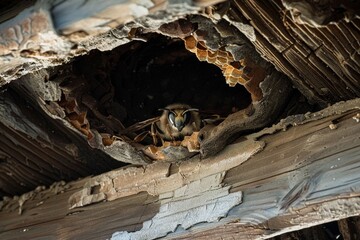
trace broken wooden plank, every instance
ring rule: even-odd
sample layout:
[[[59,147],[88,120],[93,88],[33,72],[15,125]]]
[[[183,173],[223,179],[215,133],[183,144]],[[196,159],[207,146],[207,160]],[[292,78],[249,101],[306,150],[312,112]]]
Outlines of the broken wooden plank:
[[[133,27],[145,27],[149,29],[157,30],[161,25],[181,18],[188,14],[195,14],[209,4],[191,2],[178,3],[163,1],[131,1],[115,0],[104,2],[78,0],[74,1],[29,1],[25,4],[17,4],[15,8],[10,2],[3,5],[10,7],[10,12],[4,12],[0,19],[0,87],[15,79],[38,70],[66,63],[72,58],[86,54],[93,49],[110,50],[129,41],[129,33]],[[112,31],[119,26],[120,31]],[[219,1],[211,1],[215,3]]]
[[[241,141],[229,146],[215,157],[201,160],[196,157],[184,162],[172,163],[160,162],[144,167],[130,167],[118,169],[95,177],[59,185],[57,189],[39,190],[22,198],[22,214],[19,216],[19,199],[8,199],[2,202],[2,209],[0,213],[0,238],[10,239],[14,238],[55,237],[96,239],[100,237],[118,239],[151,239],[162,237],[181,239],[192,238],[207,239],[210,235],[212,239],[229,238],[245,239],[268,238],[287,232],[360,214],[360,179],[357,174],[360,164],[360,140],[358,134],[360,130],[360,98],[335,105],[317,113],[293,116],[283,120],[277,125],[248,136]],[[92,227],[82,228],[86,224]],[[71,224],[75,220],[77,225]]]
[[[93,149],[73,132],[61,126],[59,121],[51,121],[37,109],[30,104],[30,99],[25,100],[21,98],[10,88],[0,96],[0,195],[2,197],[8,195],[17,195],[31,190],[40,185],[50,186],[53,182],[65,179],[70,179],[74,180],[80,177],[88,176],[89,172],[97,172],[97,174],[118,167],[125,165],[108,157],[104,153]]]
[[[330,23],[326,22],[321,28],[319,25],[312,26],[307,22],[296,21],[304,17],[302,10],[294,11],[297,15],[295,20],[292,12],[296,6],[304,10],[301,6],[308,6],[303,0],[304,5],[298,2],[294,3],[287,1],[274,0],[269,2],[255,0],[250,2],[237,1],[233,1],[231,7],[237,9],[237,11],[229,11],[228,16],[231,19],[240,19],[232,14],[240,14],[247,18],[248,22],[243,20],[237,23],[249,24],[254,27],[256,38],[251,40],[257,49],[261,53],[280,70],[291,78],[298,89],[309,99],[313,100],[319,104],[339,101],[359,97],[358,86],[359,65],[358,61],[359,55],[356,51],[356,43],[348,43],[347,38],[351,39],[352,35],[359,36],[358,24],[357,18],[355,17],[346,21],[343,19],[337,19]],[[296,44],[300,45],[305,49],[313,53],[310,59],[299,54],[293,49]],[[319,55],[317,49],[321,47],[323,53]],[[311,4],[307,7],[314,7]],[[330,4],[325,6],[330,8]],[[352,29],[349,34],[350,27]]]

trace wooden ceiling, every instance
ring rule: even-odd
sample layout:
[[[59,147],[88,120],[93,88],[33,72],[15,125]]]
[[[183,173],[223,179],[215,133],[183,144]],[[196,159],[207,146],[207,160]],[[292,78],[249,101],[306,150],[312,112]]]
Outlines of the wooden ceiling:
[[[318,5],[309,0],[297,1],[274,0],[270,1],[215,1],[210,4],[203,1],[194,1],[190,4],[177,5],[166,1],[154,1],[148,5],[115,2],[103,3],[72,1],[58,1],[42,2],[26,1],[26,5],[14,5],[13,1],[3,2],[0,9],[4,13],[0,27],[0,74],[1,96],[0,127],[1,131],[0,148],[0,196],[20,194],[35,188],[39,185],[48,185],[57,180],[69,180],[106,171],[124,165],[126,155],[90,139],[97,137],[91,131],[96,122],[85,117],[91,116],[110,130],[99,132],[103,141],[113,135],[122,126],[117,121],[100,111],[90,111],[92,105],[73,96],[76,91],[87,91],[87,97],[101,105],[100,97],[90,92],[95,89],[78,88],[88,84],[93,88],[100,87],[89,83],[89,78],[100,79],[110,78],[107,71],[115,71],[112,62],[126,56],[136,65],[140,63],[141,54],[135,60],[128,57],[129,49],[136,49],[140,42],[158,38],[168,38],[169,42],[175,39],[185,42],[184,48],[195,54],[199,60],[219,66],[227,84],[244,86],[247,92],[242,89],[243,105],[263,98],[259,83],[277,70],[285,78],[289,78],[291,82],[305,98],[297,98],[296,103],[309,102],[302,111],[311,110],[341,101],[360,97],[360,30],[359,3],[348,1],[325,1]],[[86,70],[74,73],[75,64],[82,61],[88,64],[90,60],[80,60],[99,56],[103,59],[92,66],[93,74],[87,76]],[[121,150],[140,160],[131,163],[146,164],[148,159],[134,147],[117,146]],[[54,107],[54,103],[63,101],[62,96],[68,96],[65,108]],[[173,56],[188,59],[182,50],[176,49]],[[94,55],[94,49],[115,51]],[[173,63],[175,58],[167,57],[162,64]],[[257,83],[251,85],[249,79],[259,78]],[[148,50],[147,55],[156,54]],[[117,112],[121,111],[121,107],[117,106]]]
[[[273,0],[269,1],[255,0],[210,1],[198,0],[184,2],[160,0],[138,1],[111,1],[53,0],[49,1],[1,1],[0,9],[0,197],[5,199],[0,205],[0,216],[14,216],[0,227],[0,232],[7,230],[4,236],[20,229],[16,218],[26,200],[32,206],[26,214],[23,229],[38,214],[37,221],[42,222],[44,212],[37,212],[45,200],[52,199],[43,205],[52,209],[58,193],[53,194],[54,182],[60,181],[60,187],[65,194],[55,217],[66,223],[67,229],[74,229],[70,215],[81,213],[68,208],[68,199],[82,206],[105,200],[112,201],[120,187],[134,184],[131,177],[107,187],[105,179],[134,172],[133,180],[136,184],[141,177],[158,176],[140,184],[132,193],[127,193],[130,199],[137,199],[131,206],[135,212],[144,211],[150,202],[152,207],[146,218],[154,217],[160,209],[159,196],[166,198],[173,177],[196,176],[193,180],[203,180],[196,173],[197,169],[207,176],[213,171],[221,175],[218,185],[227,196],[233,194],[260,197],[257,187],[272,191],[280,191],[271,180],[279,179],[289,191],[281,191],[282,202],[274,194],[267,204],[275,209],[284,204],[287,212],[267,217],[253,233],[257,236],[276,236],[284,226],[289,232],[295,225],[299,230],[302,224],[282,225],[289,218],[299,216],[288,207],[294,205],[309,215],[309,226],[321,223],[322,219],[312,222],[309,209],[320,204],[314,196],[311,207],[300,208],[292,194],[315,190],[302,185],[309,179],[321,182],[319,190],[330,203],[336,203],[336,197],[343,196],[342,200],[357,203],[356,173],[347,166],[358,166],[359,138],[352,130],[360,128],[354,123],[359,121],[359,99],[311,114],[335,103],[360,97],[360,1]],[[214,128],[201,130],[194,142],[199,145],[198,153],[154,146],[147,142],[134,142],[135,132],[125,132],[131,124],[156,116],[157,109],[175,101],[185,101],[226,118],[223,122]],[[227,167],[218,163],[242,158],[243,154],[237,147],[240,140],[240,146],[256,142],[256,149],[244,149],[254,154],[253,160]],[[223,226],[217,222],[211,229],[203,229],[184,235],[178,232],[169,237],[204,237],[215,234],[223,234]],[[322,173],[337,165],[336,152],[349,158],[333,170],[337,175],[331,194],[326,195],[328,175]],[[226,219],[227,227],[237,236],[247,237],[249,225],[239,226],[238,221]],[[139,230],[146,219],[131,219],[130,223],[123,222],[125,231]],[[237,217],[249,214],[245,207],[253,203],[245,201],[228,216]],[[357,208],[352,208],[348,215],[327,215],[326,221],[356,215]],[[100,235],[109,237],[118,227],[115,222]],[[153,188],[164,192],[150,192],[147,184],[153,181],[161,185]],[[94,207],[94,212],[108,209],[104,202]],[[293,173],[301,180],[297,184],[287,181]],[[65,230],[62,234],[68,236],[85,233]],[[178,163],[161,163],[157,161],[177,158]],[[219,155],[215,155],[233,141],[237,142]],[[315,141],[317,131],[327,138]],[[122,206],[128,206],[127,198],[120,198]],[[280,121],[273,129],[262,129]],[[86,177],[67,186],[66,182]],[[342,132],[330,132],[345,125]],[[180,186],[198,183],[190,180]],[[304,146],[308,148],[308,152],[301,151]],[[187,162],[182,160],[195,156]]]

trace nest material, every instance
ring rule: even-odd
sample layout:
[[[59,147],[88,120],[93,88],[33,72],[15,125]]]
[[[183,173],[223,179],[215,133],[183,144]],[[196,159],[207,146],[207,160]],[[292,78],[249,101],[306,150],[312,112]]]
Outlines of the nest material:
[[[172,38],[162,36],[145,30],[132,32],[132,37],[146,39],[146,43],[134,41],[110,52],[95,52],[87,57],[45,73],[46,77],[36,82],[44,87],[40,88],[46,90],[50,84],[57,94],[57,98],[48,99],[29,82],[18,82],[25,88],[36,93],[41,97],[38,103],[53,118],[61,119],[85,138],[91,147],[99,149],[118,161],[136,164],[146,164],[154,160],[181,160],[193,156],[196,151],[200,151],[204,157],[217,153],[241,131],[253,130],[269,124],[279,115],[285,104],[291,91],[289,80],[260,57],[244,35],[235,27],[224,21],[214,22],[202,16],[189,16],[186,20],[176,21],[171,24],[178,29],[188,28],[186,33],[169,32],[169,25],[161,27],[162,34],[170,35]],[[183,102],[207,112],[213,113],[225,117],[230,114],[235,114],[218,126],[207,126],[206,130],[201,130],[198,138],[196,133],[180,142],[166,142],[161,146],[157,146],[147,139],[141,142],[133,141],[141,131],[149,131],[149,124],[143,124],[152,120],[157,121],[158,109],[175,102]],[[261,82],[267,82],[267,87],[260,88]],[[274,92],[281,92],[281,98],[274,96]],[[136,127],[128,128],[133,123]],[[229,88],[225,83],[234,88]]]

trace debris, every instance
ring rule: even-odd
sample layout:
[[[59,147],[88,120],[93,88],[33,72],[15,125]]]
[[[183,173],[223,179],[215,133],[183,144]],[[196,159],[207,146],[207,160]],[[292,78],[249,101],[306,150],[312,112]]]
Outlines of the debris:
[[[199,132],[195,132],[190,136],[185,136],[183,141],[181,142],[181,146],[186,147],[189,151],[190,152],[199,152],[200,150],[200,145],[198,141],[198,136]]]
[[[358,113],[353,117],[351,118],[354,119],[358,124],[360,121],[360,113]]]

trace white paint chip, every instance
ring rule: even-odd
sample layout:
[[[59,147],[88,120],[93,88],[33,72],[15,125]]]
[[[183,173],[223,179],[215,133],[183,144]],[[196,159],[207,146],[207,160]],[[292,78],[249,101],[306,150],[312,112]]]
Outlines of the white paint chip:
[[[197,224],[201,223],[218,221],[222,218],[227,216],[228,212],[235,206],[242,202],[242,192],[229,193],[229,187],[221,187],[221,183],[224,175],[224,172],[207,177],[206,179],[195,181],[181,188],[181,191],[177,191],[173,198],[162,201],[159,212],[150,220],[143,223],[143,228],[136,232],[126,232],[126,231],[114,233],[111,239],[116,240],[154,239],[165,236],[171,232],[175,232],[180,225],[183,229],[188,229]],[[162,200],[162,194],[158,197]]]

